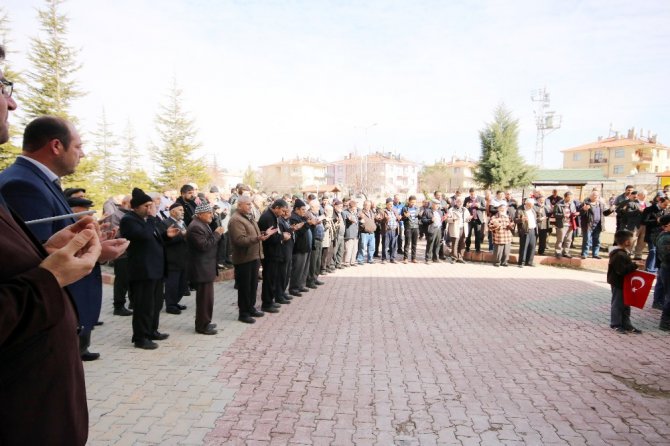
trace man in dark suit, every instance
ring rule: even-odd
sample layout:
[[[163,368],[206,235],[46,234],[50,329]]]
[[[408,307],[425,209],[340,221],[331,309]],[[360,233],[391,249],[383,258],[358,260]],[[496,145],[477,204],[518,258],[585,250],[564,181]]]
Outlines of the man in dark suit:
[[[278,232],[277,232],[263,242],[263,248],[264,258],[262,259],[263,271],[262,294],[261,292],[262,306],[262,311],[269,313],[278,313],[278,308],[280,304],[289,304],[291,301],[284,299],[283,276],[281,271],[286,261],[286,254],[283,248],[283,242],[291,238],[291,234],[287,232]],[[259,229],[264,232],[270,229],[275,228],[279,229],[280,225],[278,220],[285,212],[288,208],[288,203],[282,199],[277,199],[262,213],[258,223]]]
[[[26,127],[23,140],[22,153],[15,162],[0,174],[0,190],[10,208],[25,221],[70,214],[71,210],[60,186],[60,177],[73,174],[83,154],[81,139],[73,125],[61,118],[50,116],[42,116],[29,123]],[[100,268],[97,264],[91,273],[68,287],[75,301],[82,329],[80,333],[81,354],[82,360],[96,360],[100,354],[88,352],[92,328],[99,318],[102,298],[102,282]],[[45,241],[52,235],[75,221],[72,217],[47,223],[33,224],[28,227],[39,241]],[[102,253],[99,261],[102,262],[114,259],[124,252],[128,241],[121,239],[101,241]]]
[[[189,277],[196,290],[196,306],[195,331],[200,334],[213,335],[217,333],[216,324],[211,324],[212,318],[214,297],[213,282],[216,278],[218,273],[217,266],[217,252],[220,239],[224,232],[224,228],[219,226],[212,230],[210,226],[213,218],[213,211],[211,206],[208,202],[203,202],[195,208],[194,218],[188,227],[186,236],[191,257],[189,263]]]
[[[165,340],[169,335],[158,331],[160,311],[162,307],[163,297],[164,259],[163,243],[164,239],[175,237],[180,233],[179,228],[171,227],[164,232],[160,231],[155,214],[156,210],[152,198],[138,188],[132,190],[131,206],[132,210],[121,219],[120,228],[121,235],[129,240],[128,256],[129,289],[130,297],[134,304],[134,309],[132,318],[133,332],[132,341],[137,348],[146,349],[155,349],[159,346],[153,340]]]
[[[188,245],[186,239],[186,227],[183,220],[183,206],[179,203],[175,202],[169,208],[169,217],[161,221],[162,229],[164,231],[171,227],[178,227],[181,233],[166,241],[164,246],[166,263],[165,296],[166,312],[172,314],[181,314],[181,311],[186,309],[186,306],[179,303],[182,297],[188,293],[187,266],[189,261],[188,252]]]
[[[463,205],[470,214],[471,218],[468,228],[468,233],[465,242],[466,251],[470,251],[472,233],[474,232],[475,244],[475,250],[478,254],[481,249],[481,244],[483,233],[482,228],[485,221],[485,215],[486,205],[483,197],[477,196],[474,188],[469,188],[469,195],[463,200]]]
[[[68,445],[82,446],[86,443],[88,432],[88,413],[83,369],[80,357],[76,328],[78,324],[75,306],[65,286],[89,274],[95,265],[101,251],[93,218],[87,217],[53,235],[44,247],[35,239],[19,217],[9,211],[4,200],[0,194],[0,291],[0,403],[0,444],[48,444],[57,441]],[[8,114],[17,107],[12,97],[12,83],[5,79],[0,69],[0,144],[7,142],[9,137]],[[0,45],[0,62],[4,57],[4,49]]]

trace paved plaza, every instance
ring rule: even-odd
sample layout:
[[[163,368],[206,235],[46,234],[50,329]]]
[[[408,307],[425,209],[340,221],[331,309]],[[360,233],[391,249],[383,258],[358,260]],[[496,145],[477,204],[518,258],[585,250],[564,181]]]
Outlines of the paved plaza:
[[[219,444],[250,445],[312,444],[319,445],[484,445],[511,444],[670,445],[670,335],[657,329],[660,311],[633,309],[632,319],[643,335],[621,335],[609,330],[609,291],[604,274],[543,266],[532,268],[495,268],[488,264],[374,265],[345,269],[324,277],[326,284],[282,306],[280,314],[268,314],[252,326],[237,322],[236,295],[232,282],[216,283],[215,321],[219,326],[218,336],[196,335],[193,327],[194,297],[183,299],[188,308],[182,315],[161,314],[161,331],[171,334],[155,351],[136,350],[131,343],[131,318],[112,316],[111,287],[106,284],[102,318],[105,324],[93,331],[93,350],[102,353],[101,360],[85,364],[91,426],[89,445]]]

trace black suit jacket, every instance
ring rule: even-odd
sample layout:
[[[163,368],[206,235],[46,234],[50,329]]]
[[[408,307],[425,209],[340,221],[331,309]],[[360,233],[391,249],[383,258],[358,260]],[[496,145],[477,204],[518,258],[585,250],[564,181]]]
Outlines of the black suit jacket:
[[[185,235],[180,234],[172,238],[169,238],[165,241],[164,246],[166,269],[172,271],[177,271],[186,269],[189,260],[188,245]],[[166,233],[168,228],[178,223],[171,217],[160,221],[160,233]]]
[[[285,259],[282,247],[282,235],[278,232],[277,232],[263,242],[264,259],[271,261],[284,261]],[[258,222],[259,230],[265,231],[272,227],[278,228],[278,220],[269,207],[261,214]]]

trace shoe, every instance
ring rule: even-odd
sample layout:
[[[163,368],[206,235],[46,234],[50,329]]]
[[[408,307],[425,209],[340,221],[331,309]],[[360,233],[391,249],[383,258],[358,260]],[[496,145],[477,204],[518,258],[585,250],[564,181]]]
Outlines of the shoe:
[[[314,284],[318,286],[320,285],[324,285],[326,283],[322,281],[321,281],[317,279],[314,282]]]
[[[216,329],[212,328],[209,327],[211,326],[206,326],[208,327],[204,330],[196,330],[197,333],[205,335],[214,335],[218,333],[218,332]]]
[[[291,301],[293,298],[293,297],[287,294],[283,294],[282,298],[285,300]]]
[[[263,307],[261,308],[264,313],[279,313],[279,311],[277,308],[271,307]]]
[[[456,259],[456,263],[466,264],[467,263],[464,259],[460,258],[458,259]]]
[[[99,359],[100,355],[99,353],[93,353],[86,350],[85,352],[81,354],[81,360],[84,361],[93,361]]]
[[[501,266],[506,267],[510,266],[509,265],[508,263],[502,263]]]
[[[526,266],[533,267],[537,266],[533,263],[527,263]]]
[[[403,261],[404,264],[407,264],[408,262],[407,258],[406,260],[405,258]]]
[[[382,259],[381,262],[381,264],[385,264],[386,262],[386,260]]]
[[[347,267],[344,265],[339,265],[335,267],[337,268],[335,269],[343,269]]]
[[[179,314],[181,314],[181,310],[177,307],[175,307],[169,306],[171,307],[166,307],[166,313],[178,315]]]
[[[442,263],[442,260],[436,259],[432,260],[433,263],[438,263],[436,264]]]
[[[501,265],[498,263],[494,263],[493,265],[494,267],[498,267]]]
[[[351,267],[355,267],[359,265],[355,263],[354,263],[352,263],[347,266]]]
[[[179,304],[177,304],[176,307],[183,311],[187,309],[187,306]]]
[[[585,259],[588,258],[584,255],[581,255],[580,257],[581,259]]]
[[[327,270],[321,270],[319,274],[321,276],[327,275],[330,272]]]
[[[659,329],[662,331],[670,331],[670,324],[665,324],[661,323],[659,326]]]
[[[252,313],[251,312],[251,316],[257,318],[262,317],[264,316],[264,312],[254,309]]]
[[[213,329],[217,328],[217,324],[215,323],[211,323],[207,325],[207,329]]]
[[[158,349],[158,344],[147,339],[145,339],[141,341],[135,341],[133,345],[137,348],[148,350]]]
[[[186,291],[186,292],[181,295],[183,296],[191,296],[191,291],[190,290]]]
[[[373,264],[376,262],[373,260],[369,261],[368,260],[367,264]]]
[[[298,290],[302,293],[306,293],[310,291],[310,289],[305,287],[302,288]]]
[[[249,316],[240,316],[238,319],[238,321],[249,324],[254,324],[256,321],[253,317]]]
[[[652,307],[650,308],[654,309],[663,310],[663,305],[659,304],[652,304]]]
[[[591,258],[596,259],[602,259],[602,257],[598,255],[595,255]]]
[[[642,332],[642,331],[636,328],[631,326],[632,327],[625,328],[626,332],[636,334],[641,334]]]
[[[394,260],[390,260],[391,265],[392,264],[395,264],[397,262]]]
[[[414,263],[418,263],[419,262],[415,259],[411,259],[413,260],[410,262]]]
[[[275,299],[275,302],[282,305],[289,304],[291,303],[290,300],[288,300],[281,298],[277,298],[279,299]]]
[[[278,303],[273,303],[272,302],[271,307],[277,309],[281,308],[281,304],[277,302]]]
[[[612,329],[616,332],[620,334],[626,334],[627,332],[624,328],[619,326],[620,327],[612,327]]]
[[[562,257],[565,258],[571,259],[573,256],[570,254],[563,254]]]
[[[97,326],[101,326],[105,323],[102,321],[98,321],[93,325]]]
[[[519,268],[523,268],[525,266],[523,264],[519,264],[518,266]]]
[[[305,286],[307,286],[307,288],[312,289],[316,289],[317,287],[317,286],[313,284],[309,284]]]
[[[289,294],[292,296],[299,297],[303,295],[297,290],[289,290]]]
[[[113,312],[114,315],[121,316],[130,316],[134,313],[124,307],[119,307],[121,308],[115,308]]]
[[[149,337],[150,340],[164,340],[168,338],[169,336],[169,334],[165,333],[161,333],[157,331],[154,331]]]

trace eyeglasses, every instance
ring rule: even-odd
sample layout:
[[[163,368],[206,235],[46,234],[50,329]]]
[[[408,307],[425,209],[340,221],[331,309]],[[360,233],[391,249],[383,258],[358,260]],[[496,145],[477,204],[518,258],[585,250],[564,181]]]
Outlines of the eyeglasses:
[[[0,79],[1,93],[8,98],[12,96],[13,90],[13,83],[5,79]]]

